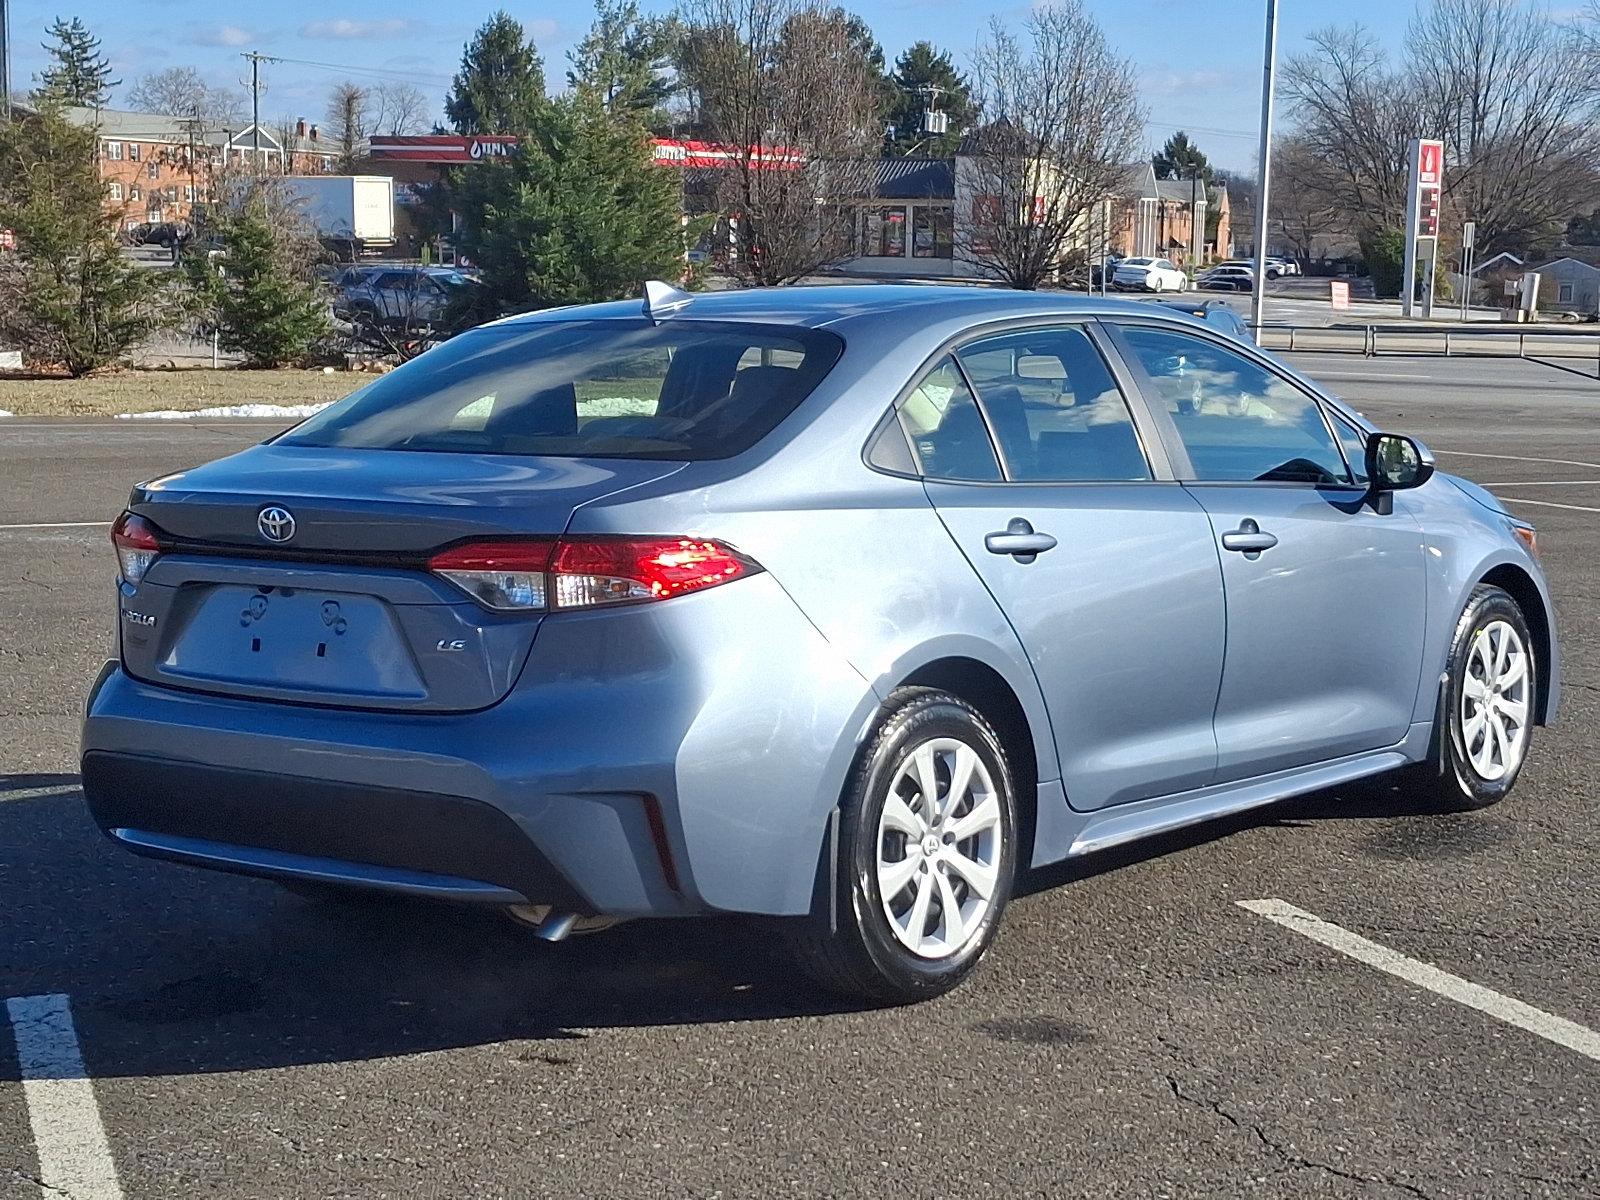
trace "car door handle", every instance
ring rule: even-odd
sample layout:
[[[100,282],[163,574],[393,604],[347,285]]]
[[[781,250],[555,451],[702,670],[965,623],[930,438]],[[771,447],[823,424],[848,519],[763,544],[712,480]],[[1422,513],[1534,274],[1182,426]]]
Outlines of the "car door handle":
[[[985,536],[985,547],[991,553],[1012,555],[1018,562],[1027,563],[1033,562],[1037,555],[1057,546],[1057,539],[1046,533],[1036,532],[1028,520],[1018,517],[1010,520],[1005,530],[1001,532],[991,532]]]
[[[1254,558],[1264,551],[1272,548],[1278,544],[1277,536],[1261,530],[1253,519],[1244,519],[1237,530],[1222,534],[1221,540],[1223,548],[1232,551],[1245,553],[1247,557]]]

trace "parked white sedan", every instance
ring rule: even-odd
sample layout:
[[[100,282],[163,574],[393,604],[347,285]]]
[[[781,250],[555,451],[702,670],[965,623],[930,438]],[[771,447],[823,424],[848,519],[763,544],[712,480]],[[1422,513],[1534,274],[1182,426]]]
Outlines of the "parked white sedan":
[[[1135,257],[1126,259],[1117,265],[1112,278],[1113,285],[1120,289],[1133,289],[1157,292],[1187,290],[1188,279],[1185,273],[1168,260],[1160,258]]]

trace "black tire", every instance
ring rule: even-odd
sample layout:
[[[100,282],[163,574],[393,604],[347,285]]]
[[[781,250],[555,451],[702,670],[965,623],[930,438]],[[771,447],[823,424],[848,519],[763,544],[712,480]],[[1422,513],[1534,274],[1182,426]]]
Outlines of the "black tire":
[[[792,947],[803,969],[827,990],[853,999],[886,1004],[911,1003],[935,997],[955,988],[971,973],[995,937],[1016,873],[1018,825],[1014,785],[1007,758],[994,729],[976,709],[953,695],[927,688],[904,688],[890,696],[876,732],[861,754],[841,801],[836,871],[824,869],[822,910],[808,919],[788,923]],[[895,778],[917,747],[935,738],[959,741],[972,749],[987,771],[1000,807],[997,875],[988,907],[956,952],[936,959],[917,955],[894,935],[881,898],[877,871],[879,824]],[[829,894],[829,880],[836,878],[836,894]],[[837,932],[828,928],[836,912]]]
[[[1487,808],[1504,799],[1512,790],[1530,747],[1537,699],[1538,663],[1533,639],[1521,607],[1506,591],[1493,585],[1479,584],[1472,592],[1453,634],[1445,679],[1441,686],[1430,758],[1407,772],[1410,789],[1433,810],[1461,812]],[[1509,625],[1519,638],[1526,663],[1526,681],[1523,692],[1527,708],[1527,720],[1517,734],[1521,749],[1510,768],[1497,778],[1487,778],[1473,764],[1466,733],[1463,698],[1468,679],[1473,646],[1478,636],[1498,621]]]

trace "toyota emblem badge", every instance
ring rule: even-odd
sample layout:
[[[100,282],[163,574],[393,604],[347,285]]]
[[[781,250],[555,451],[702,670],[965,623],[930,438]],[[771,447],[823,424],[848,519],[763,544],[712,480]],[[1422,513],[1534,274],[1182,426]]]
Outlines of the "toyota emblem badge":
[[[262,536],[270,542],[279,543],[287,542],[294,536],[296,525],[293,515],[286,509],[280,506],[273,505],[262,509],[258,515],[258,528]]]

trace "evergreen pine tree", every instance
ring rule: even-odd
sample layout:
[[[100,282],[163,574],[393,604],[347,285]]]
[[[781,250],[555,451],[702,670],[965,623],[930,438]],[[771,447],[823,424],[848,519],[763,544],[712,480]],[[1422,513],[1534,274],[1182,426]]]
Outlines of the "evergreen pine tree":
[[[0,228],[14,231],[19,269],[7,274],[14,292],[0,298],[0,303],[30,331],[29,356],[36,361],[62,364],[75,377],[114,362],[166,321],[154,295],[167,285],[163,272],[141,269],[124,257],[116,242],[117,212],[108,208],[96,158],[98,130],[68,121],[56,103],[45,103],[36,117],[0,124]]]
[[[91,34],[80,18],[74,17],[69,23],[58,16],[46,32],[53,40],[42,45],[53,61],[41,74],[37,97],[41,103],[100,108],[107,106],[111,90],[122,82],[112,79],[109,61],[99,53],[101,42]]]
[[[523,308],[602,301],[639,295],[645,279],[677,279],[684,271],[681,182],[677,174],[653,165],[647,130],[637,121],[617,120],[594,89],[583,87],[545,106],[512,162],[474,172],[462,200],[463,246],[483,268],[486,282],[498,305]]]
[[[968,79],[954,67],[949,51],[939,50],[927,41],[919,41],[901,54],[888,78],[892,92],[889,122],[895,130],[888,147],[892,154],[937,157],[953,154],[973,116],[973,103]],[[923,128],[923,114],[931,100],[918,89],[931,86],[942,89],[933,105],[948,116],[948,133],[930,135]]]
[[[287,209],[268,183],[263,183],[245,192],[235,209],[214,213],[208,231],[218,237],[223,253],[216,259],[197,253],[184,258],[186,275],[195,295],[197,314],[217,331],[222,348],[242,354],[249,366],[272,367],[299,361],[329,329],[326,302],[310,274],[297,240],[287,236],[281,221],[273,221],[272,208]]]
[[[464,51],[460,70],[455,76],[445,103],[445,112],[457,132],[464,134],[518,134],[529,128],[546,101],[543,60],[519,23],[503,10],[496,13],[479,29]]]
[[[567,76],[570,88],[591,88],[610,112],[650,116],[672,96],[676,84],[668,73],[673,45],[670,20],[642,16],[635,0],[596,0],[596,16],[586,37],[569,56],[572,65]]]
[[[1207,156],[1195,146],[1184,131],[1179,130],[1169,137],[1161,150],[1152,156],[1152,163],[1158,179],[1189,180],[1197,177],[1209,184],[1213,177],[1213,171],[1208,162]]]

